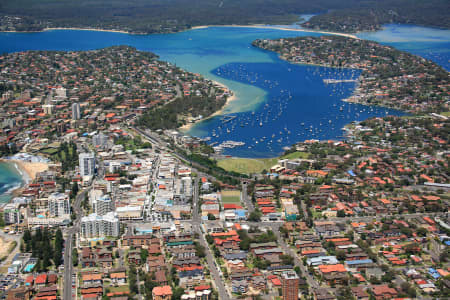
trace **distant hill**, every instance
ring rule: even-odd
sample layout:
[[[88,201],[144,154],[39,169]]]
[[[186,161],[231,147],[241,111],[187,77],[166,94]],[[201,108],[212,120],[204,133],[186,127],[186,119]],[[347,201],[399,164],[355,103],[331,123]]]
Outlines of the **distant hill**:
[[[341,31],[347,31],[378,29],[380,24],[391,22],[399,22],[450,28],[450,0],[347,0],[343,1],[331,0],[174,0],[38,0],[0,0],[0,30],[31,31],[38,31],[48,27],[67,27],[107,29],[114,29],[137,33],[173,32],[200,25],[247,24],[265,23],[278,24],[292,23],[298,20],[298,14],[324,12],[311,19],[306,26],[313,28]]]

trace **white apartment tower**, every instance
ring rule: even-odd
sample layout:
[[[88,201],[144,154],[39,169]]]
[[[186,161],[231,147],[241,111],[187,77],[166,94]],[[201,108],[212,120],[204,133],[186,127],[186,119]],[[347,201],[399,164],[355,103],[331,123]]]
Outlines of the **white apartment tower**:
[[[67,194],[59,193],[53,193],[49,195],[48,202],[48,206],[49,212],[51,217],[61,217],[65,215],[67,215],[71,213],[70,208],[70,204],[69,197]]]
[[[93,153],[81,153],[79,156],[79,162],[80,174],[82,177],[87,176],[94,176],[95,172],[95,154]]]
[[[100,216],[94,213],[81,219],[81,236],[85,238],[104,237],[109,236],[114,237],[118,237],[120,233],[120,224],[119,220],[117,216],[114,212],[110,212],[105,215]]]
[[[79,120],[81,118],[81,114],[80,107],[79,103],[74,103],[71,105],[72,111],[72,119],[75,120]]]
[[[94,211],[97,215],[101,216],[105,215],[110,212],[114,211],[114,204],[112,199],[107,195],[104,195],[96,199],[94,206]]]

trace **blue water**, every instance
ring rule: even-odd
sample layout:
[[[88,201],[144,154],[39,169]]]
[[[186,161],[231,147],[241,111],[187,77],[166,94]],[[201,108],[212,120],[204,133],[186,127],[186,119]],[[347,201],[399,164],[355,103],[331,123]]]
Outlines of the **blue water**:
[[[270,157],[280,154],[284,147],[301,140],[313,138],[322,139],[339,139],[342,134],[341,127],[351,121],[389,114],[400,115],[398,111],[344,103],[339,100],[351,95],[354,85],[349,83],[328,86],[323,84],[322,78],[355,78],[358,72],[350,70],[342,70],[289,64],[279,59],[275,54],[252,47],[251,42],[258,38],[270,39],[275,38],[312,35],[319,35],[314,33],[278,30],[274,28],[255,28],[212,27],[173,34],[149,35],[131,35],[116,33],[72,30],[68,31],[57,30],[38,33],[0,33],[0,52],[32,50],[88,50],[123,44],[133,46],[140,50],[151,51],[159,55],[161,59],[171,62],[189,71],[201,74],[208,78],[219,81],[232,89],[238,98],[223,109],[222,114],[237,116],[233,121],[223,124],[219,116],[200,122],[187,133],[202,137],[212,137],[211,142],[220,142],[228,140],[243,141],[245,146],[226,151],[227,154],[245,157]],[[432,59],[443,65],[448,67],[450,31],[400,25],[390,25],[382,32],[361,34],[361,37],[373,39]]]
[[[29,264],[24,268],[24,272],[28,272],[27,273],[32,271],[35,265],[36,264]]]
[[[450,30],[447,30],[410,25],[404,25],[388,24],[390,25],[385,25],[382,31],[365,33],[361,33],[357,35],[359,38],[372,40],[395,47],[395,48],[415,54],[431,60],[437,63],[450,72]]]
[[[11,191],[16,188],[20,187],[23,183],[21,175],[13,163],[0,162],[0,203],[9,202],[12,197]]]

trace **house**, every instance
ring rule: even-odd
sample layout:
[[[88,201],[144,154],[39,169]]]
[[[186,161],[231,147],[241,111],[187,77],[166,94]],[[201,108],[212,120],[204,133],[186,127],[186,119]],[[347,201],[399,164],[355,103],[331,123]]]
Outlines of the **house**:
[[[320,256],[316,257],[308,258],[307,261],[308,266],[330,265],[338,264],[338,262],[339,262],[335,256]]]
[[[358,300],[369,300],[369,295],[365,289],[365,288],[361,286],[357,286],[355,287],[351,287],[351,290],[354,297]]]
[[[155,272],[155,281],[160,285],[167,285],[168,283],[168,279],[167,281],[166,275],[164,270],[157,270],[159,271]]]
[[[376,267],[374,268],[370,268],[366,269],[366,277],[369,279],[373,277],[378,279],[380,280],[385,273],[385,272],[380,269],[382,268]]]
[[[336,297],[326,288],[318,288],[313,291],[314,297],[315,300],[334,300]]]
[[[397,296],[398,292],[393,288],[391,288],[387,285],[374,285],[371,287],[375,298],[377,300],[389,299],[394,298]]]
[[[376,264],[370,259],[365,259],[363,260],[355,260],[345,261],[344,263],[346,267],[350,269],[350,268],[359,270],[364,269],[370,268],[376,266]]]
[[[320,265],[318,266],[319,270],[320,273],[326,282],[331,285],[334,284],[344,284],[348,282],[347,270],[344,266],[343,264],[335,264],[333,265]]]
[[[109,274],[110,279],[113,284],[117,284],[119,285],[126,284],[127,280],[127,276],[125,271],[121,271],[119,272],[113,272]]]
[[[131,246],[136,247],[149,246],[152,244],[159,244],[159,239],[151,237],[153,236],[151,235],[127,235],[122,238],[122,245],[125,246]]]
[[[280,248],[276,247],[278,248],[262,249],[258,249],[254,250],[255,257],[256,256],[261,258],[264,256],[270,254],[282,255],[283,253],[283,252]]]
[[[83,274],[82,276],[82,280],[84,285],[95,285],[102,284],[102,274],[96,273],[92,273],[90,274]]]
[[[185,259],[192,258],[196,256],[196,251],[194,247],[192,246],[188,246],[184,248],[175,248],[170,251],[173,255],[175,259]]]
[[[45,287],[41,288],[35,296],[34,299],[39,300],[45,300],[43,299],[52,300],[56,300],[57,298],[57,290],[58,290],[56,285],[51,285],[53,286]]]
[[[97,260],[99,265],[103,268],[107,269],[108,268],[112,268],[113,264],[113,258],[111,257],[103,257],[105,258],[100,258]]]
[[[247,280],[233,280],[232,283],[232,292],[235,293],[239,293],[243,294],[247,292],[248,290],[249,285]]]
[[[49,285],[53,285],[57,284],[58,278],[59,277],[55,274],[49,274],[47,280],[47,281]]]
[[[27,300],[31,299],[32,293],[32,289],[22,286],[22,287],[11,289],[7,292],[7,295],[6,300]]]
[[[150,273],[155,272],[162,269],[166,268],[165,260],[163,255],[155,256],[150,256],[152,255],[148,256],[146,266],[146,271]]]
[[[131,264],[140,265],[141,261],[141,257],[140,252],[141,251],[133,250],[128,253],[128,263]]]
[[[81,294],[84,298],[85,295],[89,295],[90,296],[94,294],[99,295],[97,296],[102,296],[103,292],[103,286],[101,285],[94,285],[90,286],[80,287],[81,293]]]
[[[42,274],[38,275],[35,279],[35,285],[37,288],[42,287],[44,287],[46,285],[47,281],[47,274]]]
[[[166,285],[165,286],[161,286],[153,288],[152,293],[153,299],[156,300],[171,300],[172,294],[172,290],[170,286]]]

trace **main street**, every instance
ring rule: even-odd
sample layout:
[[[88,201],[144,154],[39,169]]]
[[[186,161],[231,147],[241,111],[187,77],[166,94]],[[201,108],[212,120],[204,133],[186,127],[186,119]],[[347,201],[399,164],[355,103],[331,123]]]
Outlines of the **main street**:
[[[65,230],[65,235],[66,237],[65,242],[64,265],[64,279],[63,300],[72,300],[72,281],[73,267],[72,258],[73,240],[76,233],[80,231],[80,221],[82,216],[81,203],[84,199],[86,193],[90,190],[85,188],[82,192],[77,195],[73,204],[73,212],[76,216],[76,218],[73,222],[73,226]]]
[[[230,299],[224,283],[224,281],[220,274],[216,265],[215,260],[205,238],[201,229],[201,220],[200,216],[198,212],[199,198],[199,175],[194,179],[193,200],[192,223],[195,232],[199,235],[199,239],[200,243],[205,249],[206,259],[211,276],[212,276],[214,285],[215,285],[219,295],[219,299],[223,299],[225,300]]]

